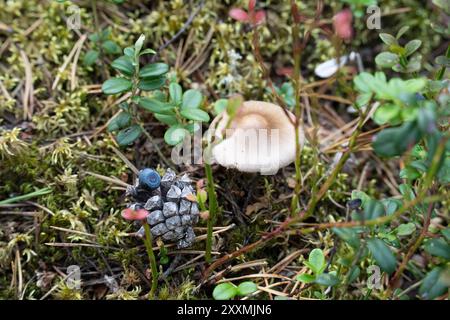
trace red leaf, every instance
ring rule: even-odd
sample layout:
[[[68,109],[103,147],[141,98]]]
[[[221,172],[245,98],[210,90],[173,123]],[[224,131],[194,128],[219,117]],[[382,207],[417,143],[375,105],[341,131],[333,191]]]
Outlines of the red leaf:
[[[281,67],[276,69],[276,74],[280,76],[284,76],[288,77],[292,76],[293,72],[293,68],[291,67]]]
[[[238,21],[244,22],[248,21],[248,13],[243,10],[238,8],[234,8],[230,10],[229,15],[232,18]]]
[[[352,13],[350,9],[344,9],[336,14],[333,18],[333,25],[335,32],[339,38],[346,40],[350,40],[352,38],[353,34],[353,30],[352,26],[353,18]]]
[[[259,10],[261,11],[257,11],[254,16],[254,24],[258,25],[259,24],[264,22],[266,15],[264,10]]]
[[[248,6],[248,8],[249,12],[255,11],[254,10],[256,4],[256,0],[250,0]]]

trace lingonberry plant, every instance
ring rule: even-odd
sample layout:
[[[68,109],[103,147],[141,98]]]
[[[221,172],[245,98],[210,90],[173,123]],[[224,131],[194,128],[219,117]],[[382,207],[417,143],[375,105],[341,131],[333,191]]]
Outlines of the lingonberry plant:
[[[163,114],[169,111],[170,107],[166,104],[155,98],[141,97],[142,92],[150,91],[154,91],[164,86],[166,82],[165,76],[169,69],[168,65],[163,63],[151,63],[141,67],[141,57],[147,55],[157,53],[151,49],[143,49],[145,36],[141,35],[133,46],[125,48],[123,51],[124,55],[118,58],[112,62],[111,66],[120,72],[120,76],[109,79],[104,82],[102,86],[102,90],[106,95],[129,94],[125,102],[120,104],[121,111],[109,122],[108,129],[111,131],[117,131],[116,139],[119,145],[129,145],[139,138],[142,133],[146,132],[144,126],[140,113],[140,109]]]
[[[158,121],[169,126],[164,136],[166,143],[170,145],[176,145],[180,143],[188,136],[200,128],[201,122],[208,122],[210,118],[207,112],[201,109],[203,101],[203,95],[199,90],[189,89],[183,93],[182,87],[177,82],[172,82],[167,86],[166,74],[169,70],[169,66],[163,62],[151,63],[141,67],[141,56],[157,53],[151,49],[142,49],[145,38],[142,34],[133,47],[124,48],[124,55],[113,61],[111,66],[120,72],[121,76],[106,80],[101,88],[106,95],[129,94],[128,98],[120,104],[121,112],[109,122],[108,131],[117,132],[117,142],[121,145],[128,145],[134,142],[143,133],[150,137],[149,133],[145,129],[143,119],[139,111],[150,111]],[[152,92],[151,96],[144,95],[143,92]]]
[[[118,55],[121,51],[119,45],[110,38],[111,30],[110,28],[106,28],[106,29],[90,34],[88,38],[89,38],[91,44],[91,48],[85,54],[83,58],[83,64],[86,66],[90,66],[97,62],[102,52],[109,55]]]

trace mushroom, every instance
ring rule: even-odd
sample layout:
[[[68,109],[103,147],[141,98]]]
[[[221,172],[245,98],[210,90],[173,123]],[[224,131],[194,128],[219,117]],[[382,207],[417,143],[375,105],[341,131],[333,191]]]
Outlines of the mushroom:
[[[277,105],[270,103],[258,101],[245,101],[232,119],[225,110],[212,121],[211,128],[215,131],[209,135],[215,138],[212,147],[212,153],[213,159],[223,166],[229,168],[234,168],[242,172],[261,172],[261,174],[274,174],[282,167],[286,166],[295,160],[295,134],[293,122],[295,118],[293,114]],[[302,145],[304,138],[302,132],[299,128],[300,142]]]

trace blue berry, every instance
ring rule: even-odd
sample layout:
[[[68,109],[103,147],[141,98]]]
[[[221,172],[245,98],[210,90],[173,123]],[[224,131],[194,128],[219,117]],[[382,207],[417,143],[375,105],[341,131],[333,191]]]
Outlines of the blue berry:
[[[149,168],[145,168],[139,172],[139,184],[144,187],[152,190],[157,188],[160,186],[161,178],[159,174],[154,170]]]

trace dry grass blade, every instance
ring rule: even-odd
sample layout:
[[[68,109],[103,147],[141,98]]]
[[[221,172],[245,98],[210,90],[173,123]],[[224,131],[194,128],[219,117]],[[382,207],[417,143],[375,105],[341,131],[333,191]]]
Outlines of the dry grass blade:
[[[114,184],[119,185],[126,188],[126,187],[131,186],[115,177],[109,177],[95,173],[87,171],[85,173],[92,176],[107,182]]]
[[[61,78],[61,75],[67,67],[74,57],[79,48],[83,43],[85,41],[85,37],[82,36],[75,44],[69,54],[66,58],[64,62],[58,70],[58,73],[52,85],[51,90],[55,90]]]
[[[83,47],[83,45],[88,36],[84,35],[83,35],[77,44],[77,48],[76,51],[72,65],[71,74],[71,89],[73,92],[76,88],[78,84],[76,75],[79,57]]]
[[[117,156],[133,171],[136,175],[139,175],[139,170],[123,155],[117,148],[113,147],[112,148],[112,149]]]
[[[25,73],[25,87],[24,92],[22,97],[23,115],[23,120],[31,119],[33,114],[34,108],[33,78],[32,71],[32,67],[28,58],[24,50],[20,49],[19,51],[24,65]]]

